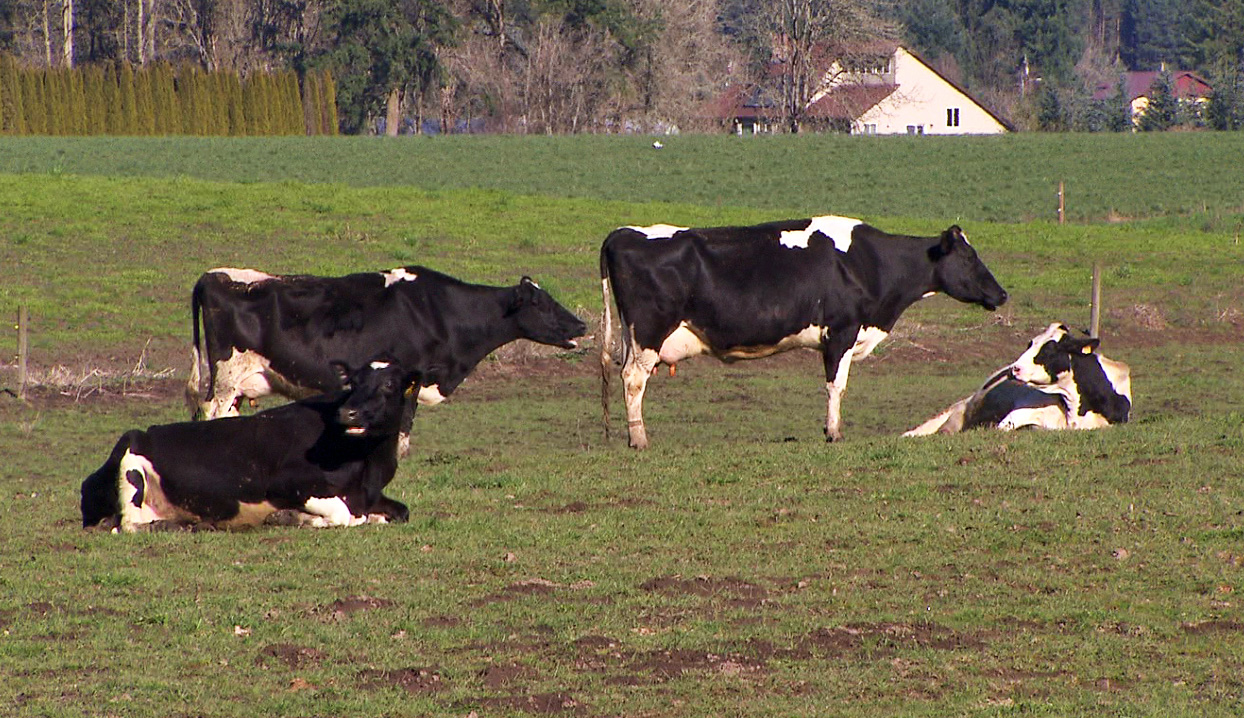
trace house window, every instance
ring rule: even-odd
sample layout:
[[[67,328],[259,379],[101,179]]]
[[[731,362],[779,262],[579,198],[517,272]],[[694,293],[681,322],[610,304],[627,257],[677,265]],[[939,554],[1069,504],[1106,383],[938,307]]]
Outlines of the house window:
[[[863,134],[868,135],[877,135],[877,124],[863,124]]]
[[[960,108],[947,108],[947,127],[956,127],[960,126]]]
[[[907,125],[907,133],[910,135],[924,135],[924,125]]]

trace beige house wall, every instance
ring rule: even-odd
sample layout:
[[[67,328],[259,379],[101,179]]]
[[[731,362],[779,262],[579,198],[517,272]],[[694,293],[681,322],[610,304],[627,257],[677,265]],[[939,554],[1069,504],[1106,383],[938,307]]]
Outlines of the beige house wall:
[[[962,135],[1002,134],[1009,130],[992,116],[973,99],[950,83],[902,47],[898,47],[892,60],[893,81],[898,89],[861,115],[852,125],[852,134],[897,134]],[[832,85],[852,81],[843,74]]]

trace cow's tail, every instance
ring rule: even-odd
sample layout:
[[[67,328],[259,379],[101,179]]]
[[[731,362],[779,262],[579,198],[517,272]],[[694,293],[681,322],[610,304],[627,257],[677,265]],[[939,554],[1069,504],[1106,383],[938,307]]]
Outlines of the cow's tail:
[[[612,345],[612,325],[610,279],[606,255],[606,247],[602,246],[600,257],[600,270],[602,291],[603,309],[601,316],[601,326],[598,334],[600,341],[601,397],[604,432],[607,441],[610,437],[610,410],[609,406],[610,388],[610,376],[612,369],[611,349]]]
[[[201,366],[202,360],[200,330],[201,302],[203,290],[202,279],[195,284],[192,293],[191,305],[192,329],[192,362],[185,392],[185,400],[193,420],[198,417],[201,407]]]

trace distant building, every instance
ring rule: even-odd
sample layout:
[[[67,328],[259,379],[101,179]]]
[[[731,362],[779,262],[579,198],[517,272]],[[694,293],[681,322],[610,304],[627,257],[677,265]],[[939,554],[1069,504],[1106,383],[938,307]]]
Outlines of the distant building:
[[[856,58],[846,66],[836,60],[829,64],[819,88],[806,109],[803,124],[808,131],[837,131],[866,135],[941,135],[998,134],[1014,131],[1009,122],[995,114],[965,90],[933,69],[930,65],[901,45],[860,59]],[[771,133],[782,120],[777,103],[773,101],[775,88],[767,85],[734,89],[719,98],[714,109],[719,120],[728,121],[736,134]],[[779,72],[771,72],[765,84],[774,85]]]
[[[1166,70],[1129,72],[1124,75],[1126,91],[1131,108],[1132,125],[1138,124],[1140,118],[1146,110],[1157,79]],[[1212,92],[1212,87],[1206,80],[1194,72],[1181,70],[1169,72],[1172,82],[1173,94],[1180,103],[1202,107],[1207,103]],[[1092,97],[1097,100],[1109,99],[1116,96],[1118,84],[1100,84]]]

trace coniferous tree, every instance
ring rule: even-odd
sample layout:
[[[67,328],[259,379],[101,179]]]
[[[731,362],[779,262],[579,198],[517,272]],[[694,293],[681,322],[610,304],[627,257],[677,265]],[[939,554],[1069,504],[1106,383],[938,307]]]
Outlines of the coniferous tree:
[[[1131,98],[1128,91],[1128,83],[1125,75],[1121,75],[1116,84],[1114,97],[1108,99],[1107,126],[1110,131],[1117,132],[1133,131],[1134,127],[1132,112]]]
[[[138,124],[136,92],[135,84],[136,78],[129,61],[121,61],[118,80],[120,99],[120,126],[117,134],[126,135],[140,135]]]
[[[1226,131],[1238,130],[1244,128],[1244,83],[1239,72],[1232,71],[1225,73],[1221,73],[1217,78],[1206,108],[1206,124],[1212,129]]]
[[[1158,75],[1150,89],[1148,103],[1139,121],[1139,130],[1144,131],[1164,131],[1176,125],[1179,119],[1179,103],[1174,93],[1174,87],[1170,73],[1162,70]]]
[[[319,74],[313,71],[308,71],[303,78],[303,91],[302,95],[303,103],[305,131],[309,135],[316,135],[320,134],[319,110],[321,101],[321,97],[319,85]]]
[[[21,72],[23,107],[27,134],[44,135],[48,134],[46,101],[43,86],[43,72],[36,69],[26,69]]]
[[[45,98],[48,120],[48,134],[55,136],[61,136],[66,134],[64,117],[68,97],[63,80],[64,73],[62,70],[49,68],[44,71]]]
[[[321,81],[322,103],[321,132],[326,135],[333,136],[339,135],[339,123],[337,106],[335,81],[330,70],[324,69]]]
[[[227,103],[227,113],[228,125],[226,133],[231,136],[244,136],[247,132],[244,110],[242,85],[239,76],[234,72],[229,72],[226,79]]]
[[[135,134],[142,136],[150,136],[156,134],[158,122],[155,104],[154,75],[152,66],[141,66],[134,73],[135,119]]]
[[[82,116],[82,134],[99,136],[106,133],[107,117],[108,108],[104,85],[103,68],[98,65],[88,65],[79,67],[77,73],[81,79],[84,105]]]
[[[104,78],[103,93],[105,105],[105,132],[109,135],[116,136],[124,133],[123,124],[122,94],[119,86],[118,65],[112,62],[107,62],[104,68]]]
[[[19,135],[27,133],[22,91],[22,84],[19,69],[15,58],[4,54],[0,59],[0,133]]]

